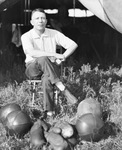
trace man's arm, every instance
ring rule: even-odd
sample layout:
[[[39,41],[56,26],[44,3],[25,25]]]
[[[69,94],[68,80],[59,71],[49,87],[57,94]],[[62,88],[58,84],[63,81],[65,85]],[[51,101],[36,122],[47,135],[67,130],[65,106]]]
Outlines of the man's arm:
[[[76,49],[78,47],[77,43],[73,41],[73,40],[66,36],[62,33],[57,31],[56,37],[56,41],[58,45],[62,46],[65,50],[65,52],[63,54],[65,58],[65,59],[69,57]]]
[[[63,61],[67,60],[65,59],[67,58],[75,51],[78,46],[75,42],[70,46],[72,47],[70,47],[63,53],[64,59],[57,58],[56,61],[56,62],[59,66],[62,62]]]
[[[76,49],[78,46],[75,42],[67,49],[66,50],[63,54],[65,58],[65,59],[69,57]]]
[[[64,55],[62,54],[55,53],[42,51],[34,49],[33,46],[32,41],[31,43],[31,39],[27,38],[29,37],[23,36],[21,38],[23,49],[25,53],[25,54],[29,54],[31,57],[36,58],[44,56],[49,56],[57,58],[55,59],[59,59],[63,60],[64,59]]]

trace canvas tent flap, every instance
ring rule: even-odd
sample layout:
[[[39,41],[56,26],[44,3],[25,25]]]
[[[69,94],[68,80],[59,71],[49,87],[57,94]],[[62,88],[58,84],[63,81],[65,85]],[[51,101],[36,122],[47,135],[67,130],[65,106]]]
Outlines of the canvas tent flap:
[[[79,2],[80,2],[88,9],[93,13],[99,18],[109,25],[113,28],[121,33],[122,33],[122,23],[121,25],[122,21],[122,0],[79,0]]]

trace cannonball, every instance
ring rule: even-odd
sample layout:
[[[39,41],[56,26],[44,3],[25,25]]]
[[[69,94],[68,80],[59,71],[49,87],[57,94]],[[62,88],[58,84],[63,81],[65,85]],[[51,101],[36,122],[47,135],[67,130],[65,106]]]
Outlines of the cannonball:
[[[52,131],[48,132],[45,132],[45,137],[48,143],[49,141],[50,144],[52,149],[55,150],[71,150],[71,149],[68,144],[68,143],[60,134],[56,133],[55,133]]]
[[[76,146],[77,143],[78,145],[78,136],[79,138],[78,133],[74,124],[72,126],[74,130],[74,132],[72,136],[68,138],[67,137],[67,141],[71,144],[69,145],[72,145],[73,147]]]
[[[74,134],[74,130],[72,125],[70,123],[66,122],[62,122],[61,126],[60,124],[61,131],[62,129],[61,133],[64,138],[69,138]]]
[[[94,116],[93,114],[89,113],[90,114],[85,114],[78,118],[76,122],[76,129],[78,133],[78,134],[81,138],[82,140],[91,141],[95,141],[99,139],[101,135],[99,134],[99,130],[103,127],[104,123],[103,123],[102,119],[99,118]]]
[[[15,136],[21,137],[25,135],[31,128],[32,127],[32,123],[31,119],[28,114],[23,111],[14,111],[10,113],[9,113],[6,120],[6,127],[7,131],[10,136],[17,135]]]
[[[61,135],[65,138],[69,138],[74,134],[74,130],[72,125],[68,122],[66,121],[62,121],[60,124],[56,125],[57,127],[61,129]]]
[[[5,125],[6,118],[8,114],[14,111],[22,110],[21,109],[21,108],[18,104],[14,103],[9,103],[11,104],[7,104],[0,109],[0,118],[1,122]]]
[[[31,128],[30,133],[30,140],[31,144],[39,148],[40,147],[47,142],[46,141],[46,140],[44,136],[44,129],[42,125],[42,121],[41,120],[37,120]]]
[[[102,109],[100,103],[96,100],[90,97],[91,98],[87,98],[82,101],[78,104],[77,111],[77,116],[79,117],[85,114],[90,113],[91,113],[95,116],[102,118]]]
[[[55,133],[60,134],[61,132],[61,128],[57,127],[52,127],[52,129],[51,127],[49,131],[53,131]]]

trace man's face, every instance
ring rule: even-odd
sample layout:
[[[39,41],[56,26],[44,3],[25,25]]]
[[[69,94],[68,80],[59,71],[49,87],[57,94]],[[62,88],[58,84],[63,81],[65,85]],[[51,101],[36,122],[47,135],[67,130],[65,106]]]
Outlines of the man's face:
[[[31,19],[31,23],[36,30],[44,30],[46,26],[47,22],[46,15],[42,12],[34,12]]]

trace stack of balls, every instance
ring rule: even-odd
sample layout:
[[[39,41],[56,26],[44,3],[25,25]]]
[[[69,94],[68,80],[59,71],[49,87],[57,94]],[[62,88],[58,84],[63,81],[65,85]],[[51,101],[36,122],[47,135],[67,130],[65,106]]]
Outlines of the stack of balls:
[[[37,120],[32,127],[30,131],[30,140],[31,144],[39,148],[43,147],[46,143],[50,144],[50,148],[54,150],[69,150],[73,149],[73,147],[77,144],[77,140],[76,136],[74,132],[74,127],[69,123],[65,121],[62,121],[61,124],[52,126],[51,125],[46,123],[45,121],[41,120]]]
[[[76,127],[79,137],[80,135],[81,140],[86,141],[92,141],[96,142],[100,140],[102,135],[101,133],[103,125],[104,125],[104,123],[102,119],[102,111],[101,106],[99,102],[92,98],[88,98],[84,100],[79,103],[77,110],[77,118],[75,127]]]
[[[30,140],[31,144],[35,146],[40,148],[41,147],[47,143],[49,143],[52,149],[55,150],[70,150],[74,148],[78,141],[79,136],[82,141],[99,141],[101,138],[101,132],[99,132],[103,129],[104,123],[102,119],[102,111],[101,106],[99,102],[92,98],[88,98],[80,102],[77,108],[76,120],[74,125],[66,121],[62,121],[52,126],[44,121],[45,120],[40,119],[33,123],[32,122],[30,117],[23,111],[22,111],[20,106],[14,103],[3,106],[0,110],[0,120],[5,127],[7,132],[10,136],[16,135],[18,137],[23,137],[28,131],[30,134]]]
[[[12,136],[15,135],[20,138],[21,137],[25,135],[30,129],[32,125],[32,123],[30,117],[25,112],[21,110],[21,107],[19,105],[15,103],[10,103],[12,104],[8,104],[4,106],[0,109],[0,120],[1,122],[4,126],[6,130],[8,135]]]

